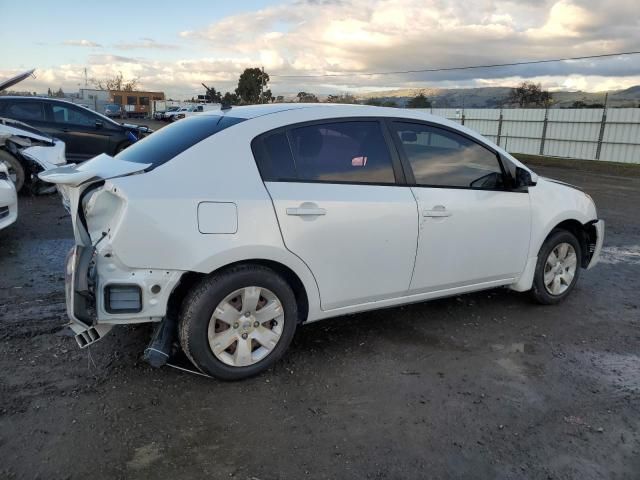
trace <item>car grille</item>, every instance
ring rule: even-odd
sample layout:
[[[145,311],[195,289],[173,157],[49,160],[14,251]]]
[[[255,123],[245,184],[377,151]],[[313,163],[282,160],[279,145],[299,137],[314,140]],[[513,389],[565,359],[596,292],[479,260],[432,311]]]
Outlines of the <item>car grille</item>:
[[[9,207],[7,206],[3,206],[5,207],[0,207],[0,219],[7,217],[9,214]]]

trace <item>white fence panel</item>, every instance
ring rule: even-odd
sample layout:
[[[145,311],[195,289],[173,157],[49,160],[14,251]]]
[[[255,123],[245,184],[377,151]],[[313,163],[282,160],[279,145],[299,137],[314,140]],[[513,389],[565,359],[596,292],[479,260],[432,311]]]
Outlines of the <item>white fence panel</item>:
[[[464,109],[448,108],[446,109],[429,109],[431,113],[462,123],[469,128],[474,130],[511,152],[548,156],[632,163],[640,163],[640,109],[632,108],[610,109],[566,109]]]

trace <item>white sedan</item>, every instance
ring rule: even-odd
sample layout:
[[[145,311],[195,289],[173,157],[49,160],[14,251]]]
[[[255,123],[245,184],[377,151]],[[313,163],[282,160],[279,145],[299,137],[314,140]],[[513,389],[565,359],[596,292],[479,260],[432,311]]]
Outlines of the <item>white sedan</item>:
[[[17,218],[17,208],[18,210],[17,193],[14,184],[9,175],[9,170],[5,163],[0,160],[0,231],[15,222]]]
[[[176,334],[185,353],[199,370],[222,379],[240,379],[265,370],[285,352],[298,325],[326,318],[498,287],[530,292],[536,301],[550,305],[565,299],[575,287],[581,268],[592,268],[597,261],[605,233],[591,197],[575,187],[540,177],[495,144],[463,126],[419,111],[351,105],[276,104],[233,108],[194,116],[154,133],[113,158],[102,155],[82,165],[61,168],[40,174],[42,179],[59,184],[70,199],[77,244],[67,261],[67,304],[72,328],[81,347],[97,341],[114,325],[147,322],[161,322],[146,356],[155,364],[163,364]]]

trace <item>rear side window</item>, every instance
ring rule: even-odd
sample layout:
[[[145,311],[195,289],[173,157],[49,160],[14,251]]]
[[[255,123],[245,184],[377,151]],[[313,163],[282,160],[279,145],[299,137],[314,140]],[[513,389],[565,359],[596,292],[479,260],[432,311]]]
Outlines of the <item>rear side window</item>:
[[[424,186],[489,189],[501,189],[504,185],[503,174],[496,154],[477,143],[459,134],[443,129],[427,125],[409,123],[393,122],[394,132],[401,148],[410,164],[415,178],[416,184]]]
[[[44,121],[44,112],[42,102],[34,101],[20,101],[16,102],[9,102],[3,112],[6,117],[28,122],[29,121]]]
[[[390,154],[379,123],[375,121],[354,121],[346,122],[327,123],[295,128],[289,131],[290,143],[299,179],[315,181],[360,183],[396,183]]]
[[[296,180],[297,176],[291,151],[285,131],[268,134],[253,142],[252,147],[262,177],[264,181],[279,181]]]
[[[392,184],[396,182],[391,157],[379,123],[375,121],[348,121],[324,123],[291,128],[287,131],[266,134],[253,143],[253,150],[264,181],[284,181],[288,180],[357,183],[373,183]]]
[[[183,119],[159,130],[132,145],[118,154],[116,158],[130,162],[151,164],[153,168],[163,164],[197,143],[210,136],[245,120],[246,119],[225,116],[204,115]]]

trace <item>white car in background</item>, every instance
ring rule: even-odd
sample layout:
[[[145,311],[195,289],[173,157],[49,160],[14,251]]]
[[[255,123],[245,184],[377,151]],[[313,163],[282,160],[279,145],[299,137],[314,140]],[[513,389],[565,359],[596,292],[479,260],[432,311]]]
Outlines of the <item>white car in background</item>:
[[[176,111],[167,113],[165,117],[169,122],[172,122],[186,118],[202,113],[216,110],[220,110],[220,104],[201,104],[197,105],[192,105],[187,107],[183,107]]]
[[[326,318],[498,287],[530,292],[536,301],[549,305],[565,299],[576,285],[581,268],[592,268],[597,262],[605,232],[590,196],[574,187],[538,176],[501,148],[471,130],[450,121],[415,110],[348,105],[278,104],[242,107],[202,113],[162,129],[111,158],[103,154],[79,166],[67,166],[40,174],[42,179],[58,184],[70,198],[76,245],[68,256],[66,271],[67,309],[80,347],[96,342],[114,325],[161,321],[146,356],[158,366],[168,355],[175,334],[183,350],[199,370],[222,379],[238,379],[257,374],[272,365],[286,350],[298,325]]]
[[[9,176],[9,171],[6,165],[0,160],[0,230],[5,228],[16,221],[18,212],[17,193],[14,185]]]

